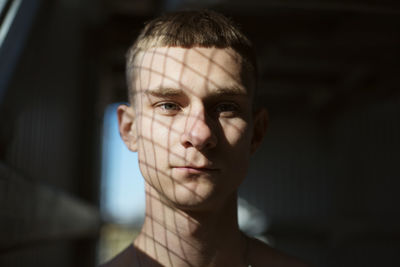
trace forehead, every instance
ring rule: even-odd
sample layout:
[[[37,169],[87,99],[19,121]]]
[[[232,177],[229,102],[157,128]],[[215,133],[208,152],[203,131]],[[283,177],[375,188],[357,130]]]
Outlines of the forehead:
[[[170,47],[157,47],[138,53],[135,64],[136,73],[135,86],[137,93],[156,88],[165,87],[178,88],[189,92],[204,93],[213,90],[236,87],[249,95],[248,89],[252,86],[244,82],[243,77],[243,68],[242,59],[240,55],[230,48],[210,48],[196,47],[192,48]]]

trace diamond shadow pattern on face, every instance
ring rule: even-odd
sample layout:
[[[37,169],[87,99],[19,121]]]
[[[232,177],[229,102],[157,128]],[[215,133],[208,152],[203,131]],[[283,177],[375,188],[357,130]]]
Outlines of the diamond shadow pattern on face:
[[[132,107],[122,106],[118,109],[121,136],[130,150],[138,152],[139,164],[146,183],[146,214],[147,222],[142,230],[142,245],[153,258],[164,260],[166,265],[173,266],[172,262],[179,261],[188,263],[185,255],[194,249],[202,249],[196,245],[186,242],[179,234],[180,230],[196,229],[204,219],[203,215],[212,212],[219,212],[223,216],[231,219],[232,227],[237,229],[236,212],[236,191],[246,174],[250,156],[261,142],[266,125],[266,114],[261,112],[254,116],[252,102],[253,84],[243,81],[241,58],[235,51],[229,48],[202,48],[158,47],[139,53],[135,67],[134,87],[136,91],[135,99]],[[177,245],[171,246],[167,241],[176,239]],[[187,219],[186,225],[180,225],[183,217]],[[202,254],[212,254],[212,251],[203,251]],[[171,251],[170,247],[175,247],[177,251]],[[164,230],[157,233],[161,226]]]

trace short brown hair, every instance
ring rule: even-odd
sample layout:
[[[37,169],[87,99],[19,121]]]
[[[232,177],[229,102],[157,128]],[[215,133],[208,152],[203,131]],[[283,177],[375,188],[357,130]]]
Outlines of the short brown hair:
[[[134,66],[136,58],[139,52],[147,50],[154,47],[181,47],[186,48],[199,47],[212,48],[210,47],[223,48],[232,48],[242,57],[244,68],[256,81],[257,69],[253,46],[249,39],[245,35],[230,19],[219,13],[208,10],[199,10],[197,11],[182,11],[166,14],[147,22],[137,39],[129,49],[127,54],[126,65],[126,74],[128,89],[128,95],[130,102],[134,97],[135,89],[133,88],[134,72]]]

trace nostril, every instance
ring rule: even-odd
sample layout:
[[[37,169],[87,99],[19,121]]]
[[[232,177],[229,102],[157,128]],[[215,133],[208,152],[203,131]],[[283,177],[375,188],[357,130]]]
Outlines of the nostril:
[[[215,146],[217,139],[211,127],[203,120],[196,120],[190,128],[185,129],[181,136],[181,144],[186,148],[191,146],[197,148],[195,149],[201,150],[207,148],[211,148]]]
[[[186,134],[188,133],[183,133],[181,136],[181,143],[185,148],[192,147],[194,146],[190,140],[192,139]]]

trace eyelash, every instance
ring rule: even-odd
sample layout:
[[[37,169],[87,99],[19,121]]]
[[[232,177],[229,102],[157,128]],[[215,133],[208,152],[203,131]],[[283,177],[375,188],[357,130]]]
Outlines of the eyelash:
[[[233,103],[230,103],[225,102],[218,104],[215,108],[216,112],[219,113],[231,112],[236,113],[239,111],[239,108],[237,104]],[[219,107],[228,107],[228,110],[218,110]]]
[[[230,117],[235,115],[239,113],[240,111],[239,106],[235,103],[227,102],[223,102],[216,105],[215,104],[214,110],[215,114],[219,116],[226,117]],[[157,103],[155,106],[161,110],[164,114],[169,115],[174,115],[181,110],[181,108],[179,104],[172,102],[160,102],[162,103]],[[228,109],[224,110],[220,110],[218,109],[222,107],[228,107]],[[167,105],[170,105],[170,108],[166,108]]]
[[[239,106],[235,103],[227,102],[222,102],[215,106],[215,112],[218,116],[223,117],[232,117],[236,115],[240,112]],[[226,109],[219,109],[222,107],[229,107]]]
[[[155,106],[158,108],[160,108],[162,112],[168,115],[172,115],[179,111],[182,108],[179,105],[173,102],[160,102],[162,103],[157,103]],[[174,108],[170,109],[165,108],[166,105],[170,105]]]

